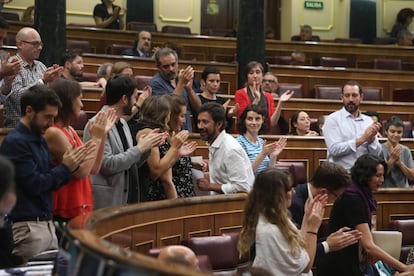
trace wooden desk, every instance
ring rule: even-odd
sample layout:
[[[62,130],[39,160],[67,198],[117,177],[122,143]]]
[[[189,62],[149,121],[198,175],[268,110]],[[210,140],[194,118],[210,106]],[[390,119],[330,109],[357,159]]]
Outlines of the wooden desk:
[[[414,71],[406,71],[378,70],[369,69],[345,68],[336,68],[305,66],[297,66],[275,65],[269,64],[269,70],[277,75],[279,82],[286,83],[301,83],[303,86],[303,98],[314,98],[314,93],[313,89],[315,85],[329,85],[342,86],[347,80],[354,80],[359,82],[362,86],[373,87],[383,87],[383,101],[392,101],[392,91],[396,88],[414,88]]]
[[[414,55],[412,55],[413,47],[397,47],[393,45],[346,44],[330,42],[299,42],[272,40],[266,40],[266,56],[268,61],[271,62],[274,56],[290,55],[293,50],[299,50],[305,52],[311,65],[320,65],[320,57],[325,56],[344,57],[348,59],[349,63],[349,67],[372,68],[372,60],[377,57],[390,58],[400,58],[403,62],[403,68],[406,70],[414,70]],[[173,42],[181,47],[181,54],[180,58],[187,60],[196,59],[202,61],[207,61],[230,62],[234,61],[237,50],[237,39],[232,37],[220,37],[197,35],[189,35],[160,33],[152,33],[153,46],[158,46],[168,42]],[[80,27],[68,26],[66,30],[68,39],[86,40],[90,41],[92,48],[98,53],[105,53],[107,46],[114,43],[132,45],[136,35],[136,31],[124,31],[85,27]],[[9,34],[14,34],[26,24],[19,22],[10,22]]]
[[[85,252],[93,252],[96,258],[111,259],[122,264],[126,262],[141,269],[167,272],[165,265],[158,263],[158,268],[156,261],[145,256],[151,248],[174,244],[178,244],[184,239],[191,237],[217,235],[241,229],[246,194],[234,194],[175,199],[142,203],[98,210],[89,215],[77,217],[69,222],[68,229],[69,234],[73,239],[78,241],[80,250],[79,255]],[[379,207],[376,212],[376,230],[383,230],[388,229],[388,224],[391,219],[403,217],[407,218],[414,217],[414,189],[381,189],[375,193]],[[325,219],[329,218],[331,204],[325,211]]]
[[[84,72],[93,72],[95,73],[100,65],[107,62],[114,63],[120,61],[128,62],[133,67],[134,75],[154,76],[160,70],[157,68],[153,59],[144,58],[127,56],[108,55],[96,54],[90,54],[84,53],[83,58],[85,67],[84,68]],[[202,61],[179,60],[180,68],[184,68],[185,66],[190,65],[194,68],[195,74],[195,79],[201,79],[201,74],[206,66],[213,66],[220,70],[221,74],[221,91],[225,94],[233,94],[237,87],[237,81],[238,63],[232,63],[208,62]]]
[[[288,136],[283,136],[287,138],[287,145],[278,158],[279,161],[292,161],[305,163],[305,165],[307,172],[307,178],[309,181],[312,177],[314,172],[321,162],[326,161],[327,151],[324,139],[323,137],[310,137]],[[197,148],[193,155],[198,156],[198,155],[203,156],[204,159],[208,159],[208,147],[205,142],[206,141],[201,140],[198,133],[191,134],[191,139],[197,142]],[[400,142],[407,146],[414,155],[414,139],[404,139]],[[260,136],[267,140],[268,144],[278,140],[282,136],[276,135],[262,135]],[[386,138],[380,138],[380,143],[386,142]]]

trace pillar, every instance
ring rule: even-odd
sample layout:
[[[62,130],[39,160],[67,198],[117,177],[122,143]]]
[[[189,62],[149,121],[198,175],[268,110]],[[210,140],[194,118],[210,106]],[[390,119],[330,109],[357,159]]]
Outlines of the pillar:
[[[237,35],[237,60],[239,65],[238,84],[239,88],[244,86],[246,80],[244,74],[244,69],[247,63],[254,60],[262,63],[264,67],[266,67],[265,60],[265,49],[264,26],[264,0],[239,0],[239,7],[238,26]]]
[[[44,45],[39,59],[47,66],[51,66],[53,64],[60,64],[63,55],[66,49],[66,0],[35,0],[35,19],[34,26],[41,36]]]

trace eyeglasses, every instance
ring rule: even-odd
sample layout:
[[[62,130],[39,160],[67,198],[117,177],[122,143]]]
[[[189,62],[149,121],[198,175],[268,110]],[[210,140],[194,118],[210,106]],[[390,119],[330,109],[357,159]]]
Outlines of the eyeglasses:
[[[36,47],[43,46],[43,42],[41,41],[28,41],[20,40],[24,43],[26,43],[32,45],[34,47]]]
[[[275,83],[275,80],[265,79],[264,80],[263,78],[262,83],[268,82],[271,83]]]

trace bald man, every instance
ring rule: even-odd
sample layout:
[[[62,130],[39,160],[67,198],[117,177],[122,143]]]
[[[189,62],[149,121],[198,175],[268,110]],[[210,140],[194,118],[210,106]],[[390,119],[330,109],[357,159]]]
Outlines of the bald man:
[[[47,68],[42,62],[35,60],[38,59],[43,46],[39,33],[35,29],[28,27],[24,27],[18,31],[16,38],[17,54],[9,59],[14,60],[19,60],[21,65],[21,69],[12,82],[10,90],[6,92],[2,89],[3,94],[6,94],[6,99],[4,103],[5,107],[5,119],[4,126],[8,128],[14,128],[19,121],[21,113],[20,108],[20,100],[22,93],[31,87],[37,84],[46,84],[58,78],[62,71],[62,67],[55,64],[51,67]]]
[[[185,246],[179,245],[172,245],[166,247],[161,250],[158,259],[166,262],[178,264],[186,266],[192,268],[199,271],[198,260],[194,252],[189,248]]]

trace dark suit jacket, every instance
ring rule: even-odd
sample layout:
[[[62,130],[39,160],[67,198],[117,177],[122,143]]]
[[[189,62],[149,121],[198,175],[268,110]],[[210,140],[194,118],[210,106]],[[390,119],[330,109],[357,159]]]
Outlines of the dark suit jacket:
[[[309,197],[307,184],[298,184],[295,188],[296,193],[295,194],[292,199],[292,202],[290,207],[289,208],[290,211],[292,216],[292,220],[298,227],[299,228],[301,227],[302,221],[304,214],[304,210],[306,201]],[[317,246],[316,250],[315,263],[317,263],[319,258],[321,258],[325,255],[324,248],[322,244],[322,242],[326,239],[324,238],[320,239],[318,239]]]

